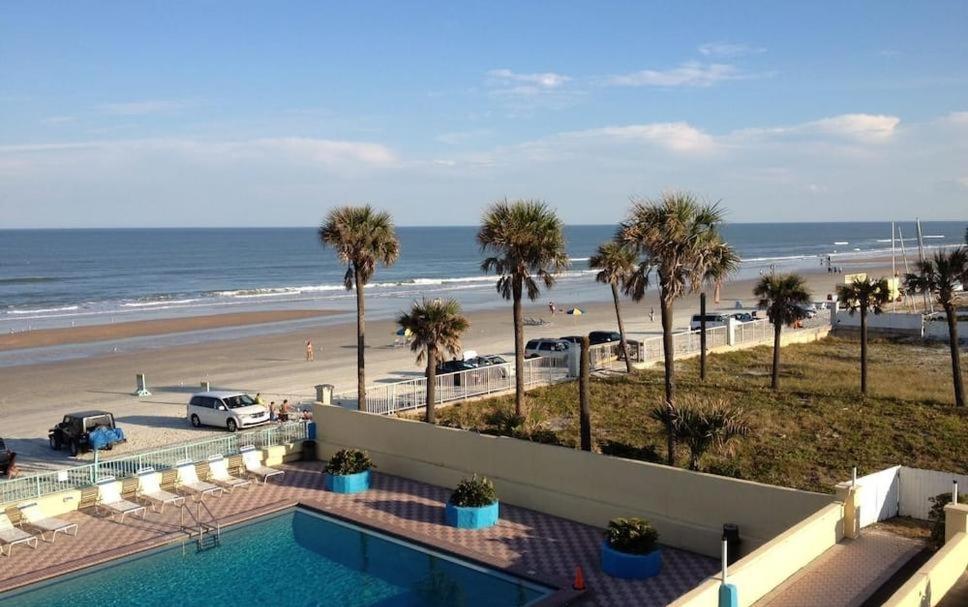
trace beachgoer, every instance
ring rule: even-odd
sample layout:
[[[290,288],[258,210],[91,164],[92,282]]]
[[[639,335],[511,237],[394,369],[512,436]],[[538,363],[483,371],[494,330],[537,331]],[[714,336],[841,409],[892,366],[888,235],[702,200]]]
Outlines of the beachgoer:
[[[314,352],[312,344],[311,339],[307,338],[306,343],[306,361],[314,361]]]
[[[270,421],[275,421],[276,419],[276,409],[275,402],[271,400],[269,407],[269,411]]]
[[[653,306],[650,310],[649,316],[650,318],[650,322],[653,323],[655,322],[655,311]]]
[[[263,404],[263,402],[261,398],[261,393],[257,393],[254,400],[256,404]]]
[[[553,301],[549,301],[549,304],[548,304],[550,312],[551,315],[555,315],[556,311],[556,307]]]
[[[280,406],[278,417],[280,421],[288,421],[288,400],[285,398]]]

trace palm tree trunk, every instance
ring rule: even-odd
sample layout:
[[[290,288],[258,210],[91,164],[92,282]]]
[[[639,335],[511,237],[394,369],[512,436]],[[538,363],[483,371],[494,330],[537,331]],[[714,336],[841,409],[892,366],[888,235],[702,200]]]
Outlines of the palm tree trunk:
[[[427,348],[427,355],[426,386],[426,422],[430,424],[435,424],[435,408],[436,386],[436,370],[437,360],[436,351],[431,348]]]
[[[861,391],[863,395],[867,395],[867,312],[866,307],[861,307],[860,313],[861,325]]]
[[[948,324],[949,340],[949,345],[951,358],[955,398],[955,405],[959,407],[965,407],[965,401],[964,388],[960,362],[960,354],[957,325],[957,314],[953,304],[947,302],[944,307]]]
[[[354,284],[356,289],[357,317],[357,397],[358,410],[362,411],[366,411],[365,366],[365,357],[364,353],[365,345],[365,308],[363,286],[361,278],[362,274],[354,264]]]
[[[665,295],[664,290],[660,294],[660,309],[663,332],[663,341],[665,381],[665,398],[667,406],[674,405],[675,389],[674,366],[674,347],[672,331],[673,319],[672,301]],[[670,422],[667,426],[667,463],[671,466],[675,466],[676,440],[674,429]]]
[[[522,306],[522,281],[521,277],[514,277],[512,286],[513,306],[513,316],[515,347],[515,414],[518,418],[523,417],[524,401],[524,336]]]
[[[590,386],[589,341],[587,337],[582,337],[580,346],[579,400],[580,410],[580,448],[584,451],[592,451],[590,412],[589,396]]]
[[[633,366],[629,356],[623,320],[621,315],[618,288],[616,284],[612,283],[611,286],[620,338],[620,351],[626,362],[626,367],[629,374],[633,373]]]
[[[774,325],[774,334],[773,357],[771,376],[771,389],[778,391],[781,344],[782,323],[777,321]]]

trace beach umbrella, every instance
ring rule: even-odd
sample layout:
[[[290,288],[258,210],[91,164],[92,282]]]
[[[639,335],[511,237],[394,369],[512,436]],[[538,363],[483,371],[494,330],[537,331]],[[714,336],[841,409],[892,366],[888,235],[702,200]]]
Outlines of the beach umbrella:
[[[574,308],[568,309],[566,313],[570,315],[574,315],[575,316],[584,314],[584,311],[578,307]]]

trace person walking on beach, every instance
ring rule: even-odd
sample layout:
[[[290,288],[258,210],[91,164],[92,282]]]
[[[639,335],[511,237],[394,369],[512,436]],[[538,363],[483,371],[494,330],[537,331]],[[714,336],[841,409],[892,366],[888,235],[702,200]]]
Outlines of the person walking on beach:
[[[311,339],[307,338],[306,343],[306,361],[314,361],[314,352],[312,344]]]
[[[276,409],[275,402],[271,400],[269,407],[269,417],[270,421],[275,421],[276,419]]]
[[[650,320],[650,324],[655,322],[655,312],[654,307],[651,307],[649,315]]]
[[[548,304],[550,312],[551,315],[554,316],[556,312],[556,307],[553,301],[549,301],[549,304]]]

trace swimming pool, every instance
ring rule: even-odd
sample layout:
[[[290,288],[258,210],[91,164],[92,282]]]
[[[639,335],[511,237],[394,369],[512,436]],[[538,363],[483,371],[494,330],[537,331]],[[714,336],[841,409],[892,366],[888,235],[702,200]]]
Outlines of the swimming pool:
[[[432,551],[298,507],[223,530],[219,547],[199,552],[194,542],[180,544],[0,595],[0,605],[14,607],[67,605],[130,606],[204,605],[214,607],[245,605],[363,607],[528,606],[551,594],[553,589]]]

